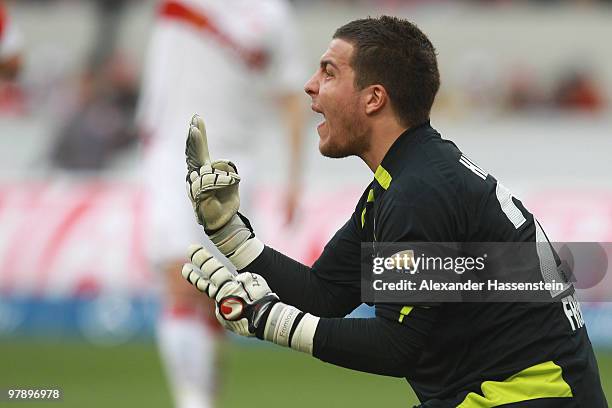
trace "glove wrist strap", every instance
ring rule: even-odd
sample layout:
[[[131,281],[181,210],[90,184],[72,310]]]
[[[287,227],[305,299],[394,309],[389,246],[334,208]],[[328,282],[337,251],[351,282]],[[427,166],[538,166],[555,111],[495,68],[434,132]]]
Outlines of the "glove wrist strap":
[[[307,313],[306,313],[298,323],[292,338],[290,346],[292,349],[312,355],[314,341],[314,337],[320,318]]]
[[[248,220],[240,214],[235,214],[229,222],[220,229],[214,232],[209,232],[209,237],[222,254],[227,257],[237,270],[243,269],[256,259],[260,255],[264,248],[264,244],[258,239],[255,236]]]
[[[247,240],[244,244],[237,248],[234,254],[228,257],[228,258],[236,268],[239,271],[245,268],[250,264],[262,253],[264,249],[264,245],[262,241],[255,237],[254,237]]]
[[[270,311],[266,321],[265,329],[263,335],[263,339],[285,347],[290,347],[295,350],[307,353],[312,354],[314,336],[318,324],[319,318],[305,313],[294,307],[280,302],[274,305]]]

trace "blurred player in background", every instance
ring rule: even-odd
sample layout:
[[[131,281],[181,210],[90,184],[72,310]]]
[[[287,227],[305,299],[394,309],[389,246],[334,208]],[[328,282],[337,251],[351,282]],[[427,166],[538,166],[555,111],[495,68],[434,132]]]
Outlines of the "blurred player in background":
[[[204,238],[200,227],[194,224],[192,208],[184,197],[184,145],[185,123],[195,111],[205,115],[209,130],[224,137],[213,140],[211,147],[221,157],[231,157],[241,171],[251,173],[255,145],[262,136],[258,129],[274,110],[281,108],[289,137],[288,180],[300,180],[303,111],[301,87],[305,77],[297,39],[296,26],[288,2],[281,0],[192,0],[170,1],[160,2],[145,68],[145,73],[138,113],[138,120],[144,139],[146,183],[148,187],[151,218],[151,262],[165,274],[163,311],[158,326],[158,342],[177,406],[181,408],[210,407],[214,401],[213,385],[215,348],[212,304],[203,304],[204,299],[179,276],[187,243]],[[291,221],[298,199],[300,183],[293,183],[286,194],[285,219]],[[241,190],[247,192],[252,184],[246,183]],[[248,200],[243,200],[242,206],[248,206]]]
[[[0,79],[14,79],[17,75],[22,65],[21,48],[21,39],[20,34],[14,22],[9,15],[7,6],[5,2],[0,0]]]

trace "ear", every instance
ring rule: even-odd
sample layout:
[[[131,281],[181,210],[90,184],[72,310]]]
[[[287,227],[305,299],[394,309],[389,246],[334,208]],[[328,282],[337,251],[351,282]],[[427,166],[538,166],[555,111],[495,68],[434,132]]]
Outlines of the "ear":
[[[380,111],[384,108],[388,101],[388,95],[385,89],[382,85],[373,85],[366,88],[365,101],[366,102],[365,109],[366,114],[370,115],[376,113]]]

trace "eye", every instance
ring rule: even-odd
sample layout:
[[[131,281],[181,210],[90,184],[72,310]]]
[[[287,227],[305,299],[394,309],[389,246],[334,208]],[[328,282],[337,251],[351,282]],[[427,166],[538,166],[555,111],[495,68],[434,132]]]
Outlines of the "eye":
[[[329,68],[325,68],[324,70],[324,74],[326,78],[330,78],[333,77],[333,74]]]

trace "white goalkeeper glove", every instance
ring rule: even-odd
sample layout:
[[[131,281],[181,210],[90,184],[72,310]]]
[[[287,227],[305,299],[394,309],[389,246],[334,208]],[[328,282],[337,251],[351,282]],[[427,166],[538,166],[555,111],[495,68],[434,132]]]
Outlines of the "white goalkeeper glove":
[[[192,245],[189,250],[190,263],[184,264],[182,272],[183,277],[199,290],[215,300],[217,320],[227,329],[242,336],[252,337],[252,336],[300,351],[312,354],[314,336],[319,321],[318,317],[305,313],[294,307],[280,302],[278,296],[272,292],[264,278],[259,275],[248,272],[235,276],[228,270],[203,247],[199,245]]]
[[[256,238],[252,228],[248,220],[238,212],[240,201],[238,188],[240,180],[236,166],[232,162],[225,160],[211,161],[209,154],[204,121],[198,115],[194,115],[191,121],[186,144],[186,157],[188,172],[186,181],[188,194],[198,221],[204,228],[206,233],[222,254],[226,256],[238,270],[242,269],[252,262],[264,250],[264,244]]]

